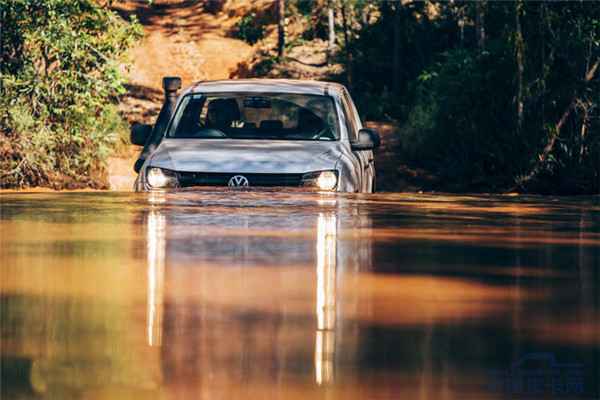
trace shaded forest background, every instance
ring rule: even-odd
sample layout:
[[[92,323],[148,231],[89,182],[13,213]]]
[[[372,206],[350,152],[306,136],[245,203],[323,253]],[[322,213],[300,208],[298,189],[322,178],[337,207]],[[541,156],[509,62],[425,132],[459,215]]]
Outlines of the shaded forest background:
[[[241,7],[233,0],[180,1],[184,6],[197,5],[226,28],[227,35],[252,45],[252,54],[239,64],[230,77],[282,77],[335,80],[346,84],[366,121],[389,121],[397,128],[393,136],[393,161],[428,190],[463,191],[524,191],[540,193],[577,194],[600,192],[600,70],[600,7],[594,2],[506,2],[323,0],[281,0],[248,2]],[[114,109],[126,90],[118,67],[127,49],[142,37],[134,13],[119,12],[118,2],[2,0],[2,94],[0,117],[1,187],[40,185],[103,185],[101,172],[111,146],[121,145],[126,134],[113,134],[107,142],[107,132],[121,132],[126,124]],[[89,45],[95,50],[82,55],[75,51]]]

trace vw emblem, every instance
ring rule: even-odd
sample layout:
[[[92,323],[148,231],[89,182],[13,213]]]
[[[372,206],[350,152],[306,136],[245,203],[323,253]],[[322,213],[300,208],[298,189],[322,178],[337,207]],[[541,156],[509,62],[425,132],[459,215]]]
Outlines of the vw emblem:
[[[249,182],[247,178],[244,176],[240,175],[236,175],[232,177],[231,177],[229,181],[228,182],[228,186],[231,187],[245,187],[249,186]]]

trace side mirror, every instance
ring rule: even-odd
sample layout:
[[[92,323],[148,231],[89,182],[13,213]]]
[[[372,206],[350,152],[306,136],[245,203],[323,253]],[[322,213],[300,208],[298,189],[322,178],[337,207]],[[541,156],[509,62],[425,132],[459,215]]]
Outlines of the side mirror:
[[[150,136],[153,128],[152,125],[146,124],[134,123],[131,128],[130,139],[132,144],[140,146],[144,146],[147,140]]]
[[[379,147],[381,143],[380,135],[373,129],[364,128],[359,131],[358,136],[358,141],[351,144],[352,150],[357,151],[373,150]]]

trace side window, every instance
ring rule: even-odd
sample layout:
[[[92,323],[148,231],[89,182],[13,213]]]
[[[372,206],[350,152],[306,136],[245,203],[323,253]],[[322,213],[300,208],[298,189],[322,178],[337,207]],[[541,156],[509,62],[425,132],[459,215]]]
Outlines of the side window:
[[[169,136],[175,137],[196,131],[200,120],[200,114],[206,99],[201,97],[187,96],[183,103],[181,105],[183,111],[177,115],[172,125],[171,131]],[[173,131],[173,127],[177,127],[175,131]]]
[[[346,128],[348,132],[350,142],[353,142],[357,140],[357,136],[358,128],[356,121],[353,114],[353,108],[349,102],[345,91],[341,99],[344,116],[344,120]]]
[[[360,117],[360,116],[354,103],[351,99],[350,95],[346,92],[344,92],[344,96],[345,96],[349,105],[350,114],[355,122],[356,128],[357,126],[357,131],[362,128],[362,123]]]

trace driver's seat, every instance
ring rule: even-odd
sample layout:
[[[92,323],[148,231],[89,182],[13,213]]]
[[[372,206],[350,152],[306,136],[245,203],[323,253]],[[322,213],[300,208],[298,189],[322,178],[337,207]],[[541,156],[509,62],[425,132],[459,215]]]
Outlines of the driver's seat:
[[[218,99],[215,99],[209,102],[207,110],[206,127],[217,129],[223,131],[231,127],[232,122],[235,121],[240,120],[240,110],[237,101],[233,98],[222,98]]]
[[[324,128],[324,123],[322,119],[318,117],[315,113],[310,110],[306,108],[300,108],[298,116],[298,123],[297,127],[298,131],[303,132],[316,133]]]

